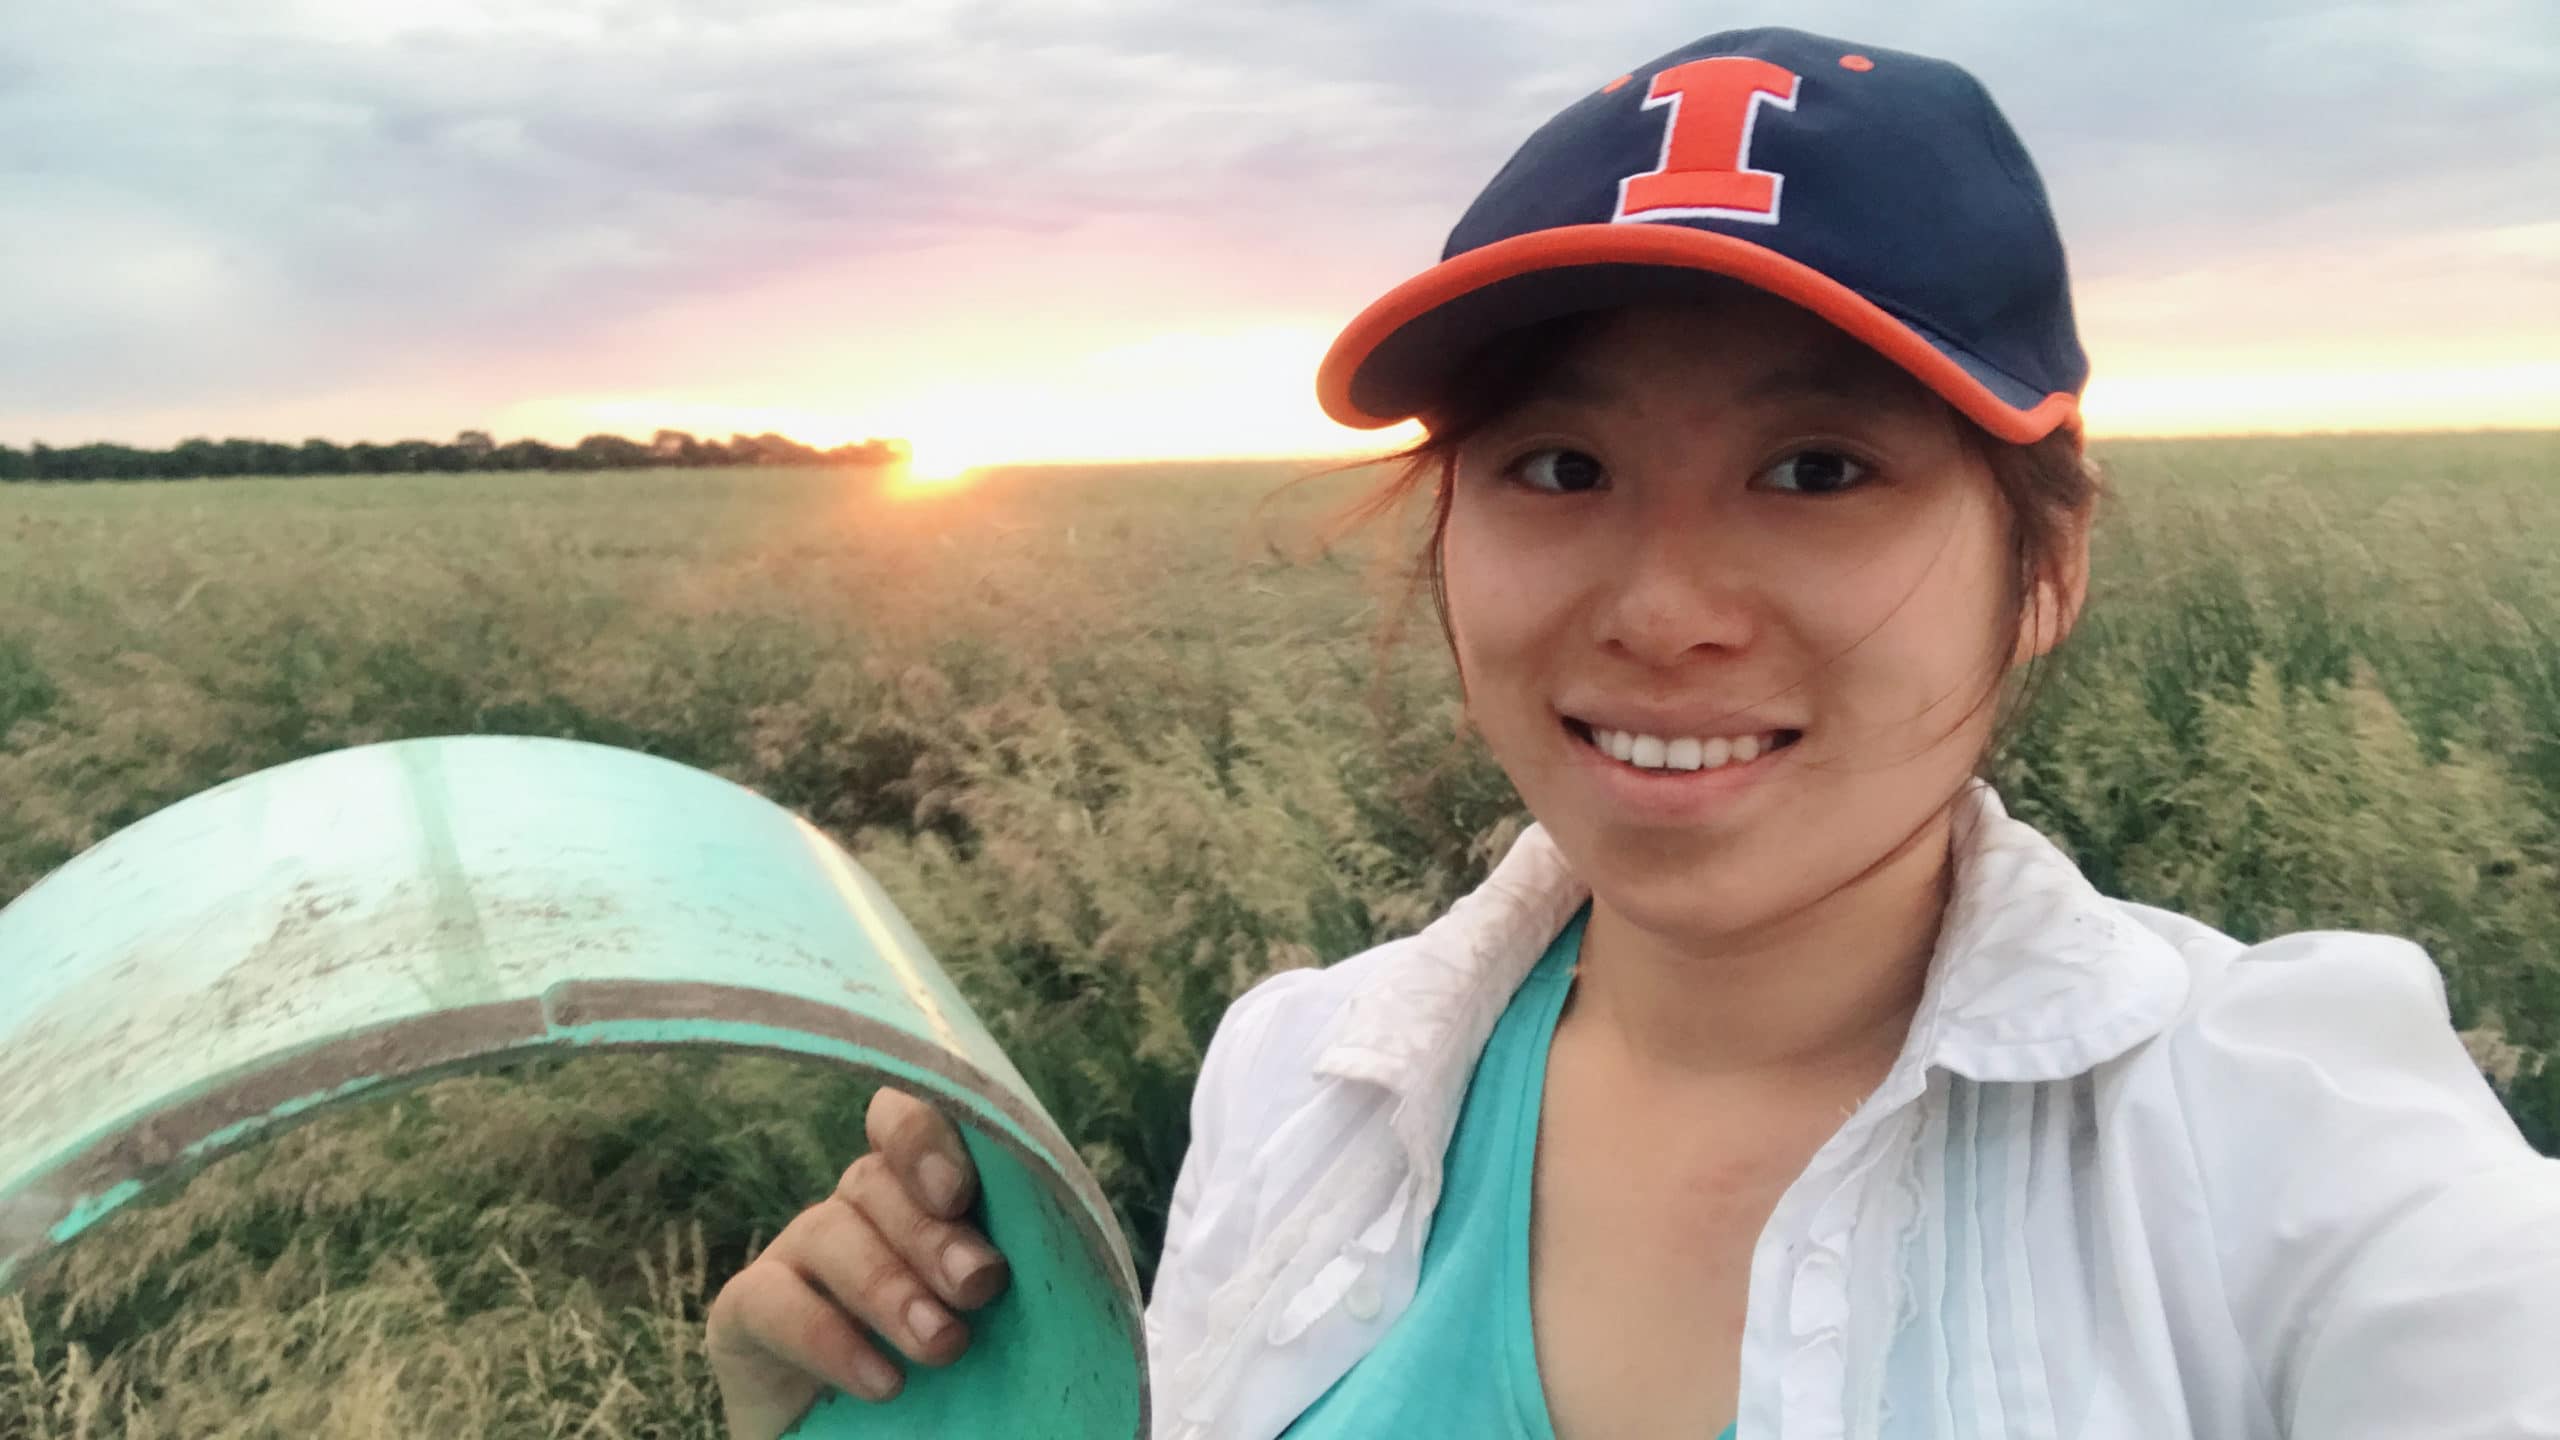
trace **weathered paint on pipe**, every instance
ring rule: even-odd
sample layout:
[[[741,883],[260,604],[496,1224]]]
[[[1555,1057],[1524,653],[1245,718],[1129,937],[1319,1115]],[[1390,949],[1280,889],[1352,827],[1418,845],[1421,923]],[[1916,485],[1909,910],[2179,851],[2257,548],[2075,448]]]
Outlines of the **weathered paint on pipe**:
[[[930,1098],[959,1122],[982,1175],[983,1221],[1014,1269],[1008,1294],[974,1319],[972,1349],[952,1368],[913,1368],[900,1399],[878,1408],[830,1395],[794,1433],[803,1436],[1144,1436],[1147,1421],[1138,1293],[1126,1245],[1094,1180],[885,893],[823,832],[740,786],[659,758],[574,741],[458,736],[375,745],[312,758],[230,782],[136,823],[50,875],[0,914],[0,1288],[31,1257],[73,1239],[137,1195],[323,1109],[458,1071],[586,1049],[687,1046],[792,1054],[851,1068]]]

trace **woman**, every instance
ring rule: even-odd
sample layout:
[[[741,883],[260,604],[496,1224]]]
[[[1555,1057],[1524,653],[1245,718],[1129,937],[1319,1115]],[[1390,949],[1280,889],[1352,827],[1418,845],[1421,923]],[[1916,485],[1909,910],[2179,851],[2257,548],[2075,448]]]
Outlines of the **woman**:
[[[2095,479],[2081,460],[2076,402],[2086,377],[2057,237],[2035,172],[1988,96],[1951,64],[1784,30],[1711,35],[1585,97],[1533,136],[1457,225],[1445,259],[1352,322],[1319,376],[1328,411],[1354,425],[1427,421],[1401,485],[1431,487],[1433,575],[1471,719],[1537,819],[1481,888],[1416,937],[1260,984],[1231,1007],[1207,1053],[1148,1320],[1156,1434],[1229,1440],[1399,1435],[1621,1437],[1976,1436],[2437,1437],[2560,1433],[2560,1168],[2527,1148],[2463,1052],[2428,957],[2400,940],[2332,932],[2245,946],[2184,917],[2104,898],[1976,779],[2013,682],[2067,636],[2083,598]],[[721,1294],[710,1337],[736,1435],[779,1434],[827,1378],[879,1398],[898,1385],[884,1350],[946,1364],[1005,1271],[962,1216],[972,1178],[950,1127],[908,1097],[884,1093],[870,1116],[874,1150]]]

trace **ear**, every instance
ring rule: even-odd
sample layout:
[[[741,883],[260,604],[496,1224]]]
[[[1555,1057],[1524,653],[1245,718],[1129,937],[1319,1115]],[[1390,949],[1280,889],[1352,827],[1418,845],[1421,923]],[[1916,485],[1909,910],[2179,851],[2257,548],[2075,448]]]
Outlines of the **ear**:
[[[2011,666],[2015,667],[2050,654],[2072,631],[2085,603],[2089,566],[2090,525],[2087,512],[2071,520],[2067,532],[2061,536],[2051,563],[2036,582],[2021,615]]]

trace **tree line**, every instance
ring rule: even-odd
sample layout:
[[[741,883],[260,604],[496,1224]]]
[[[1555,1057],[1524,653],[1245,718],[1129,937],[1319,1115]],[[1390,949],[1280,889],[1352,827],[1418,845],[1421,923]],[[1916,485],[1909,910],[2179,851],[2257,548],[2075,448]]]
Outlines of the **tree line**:
[[[56,449],[39,442],[22,451],[0,443],[0,482],[180,479],[264,476],[439,473],[771,465],[878,467],[905,462],[910,452],[905,441],[873,438],[820,450],[774,433],[705,440],[682,431],[662,429],[647,443],[607,434],[591,435],[566,448],[527,438],[498,445],[487,431],[465,430],[446,443],[413,439],[381,444],[363,441],[345,445],[317,437],[297,444],[255,439],[187,439],[163,451],[104,442]]]

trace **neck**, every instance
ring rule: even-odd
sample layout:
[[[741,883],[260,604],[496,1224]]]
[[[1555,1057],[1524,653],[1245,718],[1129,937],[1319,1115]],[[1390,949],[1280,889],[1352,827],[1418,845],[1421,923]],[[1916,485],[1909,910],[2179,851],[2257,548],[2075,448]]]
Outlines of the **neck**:
[[[1595,897],[1572,1007],[1577,1025],[1614,1042],[1631,1065],[1667,1084],[1760,1075],[1836,1072],[1846,1068],[1879,1075],[1898,1054],[1922,995],[1950,880],[1951,807],[1943,807],[1917,833],[1847,885],[1804,909],[1752,930],[1705,939],[1649,933]]]

